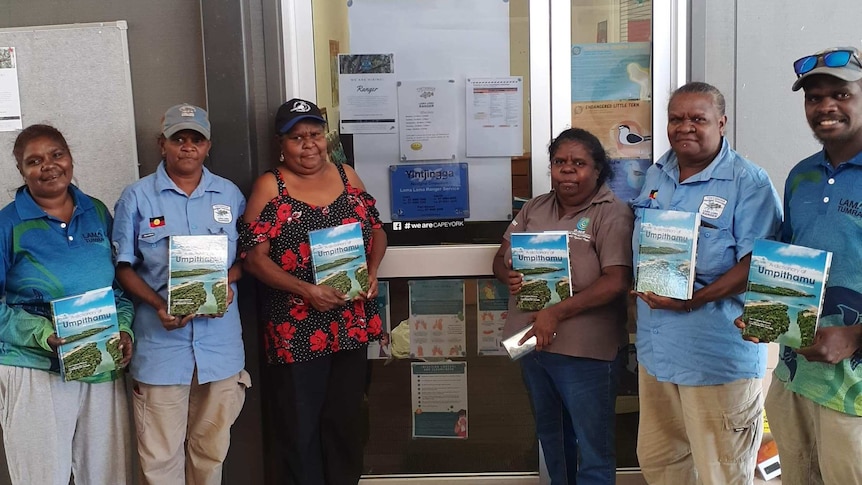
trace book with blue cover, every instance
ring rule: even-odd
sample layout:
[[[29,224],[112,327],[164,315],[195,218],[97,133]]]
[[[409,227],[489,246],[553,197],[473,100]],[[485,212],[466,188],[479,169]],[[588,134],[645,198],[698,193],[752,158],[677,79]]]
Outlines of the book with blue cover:
[[[228,261],[228,242],[227,235],[170,235],[169,251],[168,313],[175,316],[198,315],[222,315],[227,309],[228,283],[228,272],[230,265]]]
[[[119,348],[120,339],[118,318],[112,287],[106,287],[81,294],[51,301],[52,317],[57,336],[66,341],[56,349],[60,360],[61,375],[65,381],[77,380],[117,369],[122,359],[122,353]]]
[[[528,233],[511,233],[510,238],[512,269],[523,274],[523,283],[520,291],[517,295],[517,308],[526,311],[537,311],[551,306],[571,296],[571,280],[568,243],[568,236],[567,232],[556,232]]]
[[[693,292],[697,246],[698,229],[700,225],[700,213],[644,208],[642,213],[637,256],[637,264],[635,276],[635,290],[639,292],[649,291],[661,296],[684,300],[690,299]]]
[[[355,222],[334,227],[309,232],[309,240],[316,284],[334,287],[346,295],[349,300],[359,295],[360,291],[367,292],[369,287],[367,264],[363,237],[360,222]]]
[[[764,239],[757,239],[752,252],[743,318],[746,324],[742,334],[755,337],[761,342],[778,342],[794,349],[812,345],[819,320],[832,256],[831,252]]]

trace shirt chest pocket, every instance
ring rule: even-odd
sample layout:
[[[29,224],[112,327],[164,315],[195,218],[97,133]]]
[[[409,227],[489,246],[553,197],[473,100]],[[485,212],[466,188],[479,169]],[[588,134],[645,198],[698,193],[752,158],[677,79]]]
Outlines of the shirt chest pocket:
[[[708,227],[700,226],[697,244],[696,272],[698,275],[719,276],[728,271],[732,266],[736,264],[735,251],[735,241],[732,235],[728,229],[712,227]]]
[[[137,242],[137,248],[144,260],[150,259],[158,254],[164,255],[167,247],[168,239],[171,233],[164,227],[151,227],[150,224],[145,222],[139,227]]]
[[[208,235],[223,235],[227,237],[228,247],[228,261],[232,261],[235,259],[236,251],[239,235],[235,224],[222,224],[214,223],[206,228]]]

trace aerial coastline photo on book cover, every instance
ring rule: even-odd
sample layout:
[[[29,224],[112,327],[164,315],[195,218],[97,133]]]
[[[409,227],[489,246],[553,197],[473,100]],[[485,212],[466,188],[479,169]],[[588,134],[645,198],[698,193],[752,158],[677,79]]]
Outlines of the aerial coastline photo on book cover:
[[[755,337],[762,342],[778,342],[793,348],[805,347],[812,344],[819,321],[832,254],[826,251],[769,240],[757,239],[753,249],[744,306],[743,320],[746,324],[742,334]]]
[[[367,292],[369,287],[368,273],[364,242],[360,222],[355,222],[330,228],[308,232],[315,279],[317,284],[333,287],[345,294],[349,300],[359,295],[360,291]]]
[[[228,281],[228,241],[226,235],[191,235],[187,236],[171,236],[169,248],[169,266],[170,278],[168,288],[168,303],[169,313],[176,316],[197,315],[210,315],[223,314],[227,309]]]
[[[65,343],[59,346],[58,353],[62,378],[67,381],[76,380],[117,369],[122,358],[122,353],[119,348],[120,341],[119,326],[113,291],[110,286],[81,294],[51,301],[51,306],[54,325],[58,337],[65,339]]]
[[[571,281],[567,232],[550,232],[537,233],[511,233],[510,238],[512,269],[523,274],[523,284],[517,296],[517,308],[526,311],[537,311],[551,306],[571,296]]]
[[[642,214],[638,248],[635,288],[638,292],[652,292],[658,295],[678,299],[686,300],[691,298],[693,289],[698,230],[700,223],[700,213],[645,208]]]

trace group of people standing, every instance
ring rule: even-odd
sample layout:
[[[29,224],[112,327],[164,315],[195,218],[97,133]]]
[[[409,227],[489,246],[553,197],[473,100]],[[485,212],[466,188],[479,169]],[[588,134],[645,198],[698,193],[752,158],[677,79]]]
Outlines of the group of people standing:
[[[597,137],[579,128],[567,129],[550,143],[551,192],[528,201],[509,226],[492,265],[495,276],[510,287],[509,317],[504,328],[504,339],[533,323],[522,341],[535,336],[537,350],[521,359],[522,374],[531,399],[543,455],[553,484],[610,484],[615,482],[614,404],[627,323],[625,298],[630,293],[636,297],[638,376],[640,406],[637,453],[643,475],[649,484],[752,484],[762,433],[762,382],[766,369],[766,347],[741,337],[743,300],[754,241],[761,237],[833,252],[820,327],[811,346],[799,350],[783,346],[765,406],[781,460],[783,484],[862,484],[862,297],[862,66],[857,49],[837,46],[796,60],[793,91],[804,90],[804,107],[809,126],[824,148],[795,166],[786,180],[783,204],[765,171],[732,149],[725,138],[725,100],[718,88],[702,82],[688,83],[672,93],[667,109],[667,135],[671,148],[648,169],[642,191],[629,208],[612,194],[605,182],[610,167]],[[700,213],[693,296],[687,301],[631,290],[643,208]],[[510,233],[568,231],[573,296],[538,312],[520,312],[514,304],[524,276],[511,269]]]
[[[232,426],[241,411],[251,380],[246,370],[236,283],[246,271],[267,285],[263,311],[267,358],[277,376],[279,458],[286,466],[281,475],[296,484],[357,483],[361,472],[360,409],[366,382],[364,362],[367,342],[381,338],[382,330],[377,308],[377,269],[387,245],[374,201],[353,169],[327,160],[324,118],[314,104],[294,98],[281,106],[274,121],[280,149],[279,166],[256,181],[248,203],[238,187],[203,166],[212,147],[211,126],[205,109],[188,104],[175,105],[165,112],[158,141],[162,159],[155,172],[125,188],[111,213],[102,202],[84,193],[73,182],[74,162],[66,139],[56,128],[43,124],[26,127],[17,137],[12,151],[24,182],[0,216],[0,418],[10,476],[14,484],[57,484],[99,485],[132,483],[131,436],[124,370],[111,371],[77,381],[61,379],[56,348],[65,342],[54,330],[50,305],[53,300],[113,286],[120,329],[121,368],[128,364],[141,484],[220,484]],[[213,315],[171,315],[167,305],[169,238],[178,235],[225,235],[228,243],[227,311]],[[366,248],[370,289],[352,300],[332,287],[314,285],[307,232],[359,221]]]
[[[328,162],[324,119],[315,104],[295,98],[280,106],[275,121],[281,162],[256,181],[247,204],[238,187],[203,166],[213,144],[206,111],[186,103],[167,109],[158,141],[163,159],[155,172],[125,188],[111,215],[104,204],[73,185],[73,158],[64,136],[50,125],[33,125],[20,132],[12,151],[24,183],[0,214],[0,417],[12,482],[67,485],[71,475],[79,485],[130,483],[131,464],[125,379],[121,370],[65,383],[60,376],[50,301],[113,285],[121,334],[122,365],[129,364],[137,450],[144,484],[218,484],[230,441],[230,429],[242,409],[250,379],[245,367],[236,283],[246,271],[264,283],[263,308],[265,354],[275,380],[277,452],[285,475],[298,484],[345,484],[358,482],[362,465],[360,406],[366,383],[366,344],[383,336],[377,306],[377,270],[388,245],[375,202],[352,167]],[[797,164],[786,181],[783,206],[765,171],[730,148],[725,136],[725,97],[709,83],[691,82],[674,91],[669,103],[667,133],[671,148],[647,172],[643,189],[630,208],[609,190],[610,164],[598,138],[581,128],[567,129],[549,144],[552,192],[529,200],[509,226],[493,262],[494,275],[509,286],[512,296],[504,338],[532,322],[538,349],[520,361],[534,411],[537,432],[553,484],[605,484],[615,482],[614,406],[626,337],[626,310],[643,207],[701,213],[694,293],[689,301],[636,292],[640,409],[638,456],[645,478],[652,484],[752,484],[756,451],[761,441],[765,347],[740,337],[742,302],[754,240],[771,238],[834,252],[822,322],[812,346],[802,349],[783,348],[766,406],[780,452],[785,483],[862,484],[862,368],[862,243],[862,63],[855,48],[831,48],[796,61],[794,91],[804,89],[806,117],[823,150]],[[230,263],[227,311],[216,315],[170,315],[166,302],[170,235],[226,235]],[[569,231],[573,297],[538,312],[521,312],[513,304],[524,277],[511,269],[509,237],[514,232],[552,231]],[[361,224],[368,265],[369,290],[351,301],[334,288],[314,284],[308,232],[355,222]]]

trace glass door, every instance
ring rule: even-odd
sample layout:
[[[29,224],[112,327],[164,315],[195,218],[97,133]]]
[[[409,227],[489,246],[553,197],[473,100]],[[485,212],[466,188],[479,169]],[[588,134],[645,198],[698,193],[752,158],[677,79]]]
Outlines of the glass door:
[[[662,126],[667,94],[678,82],[677,65],[686,58],[677,54],[681,20],[686,18],[684,2],[665,0],[574,0],[568,2],[529,0],[281,0],[285,96],[314,100],[327,112],[331,157],[352,164],[377,202],[391,243],[378,275],[389,284],[389,320],[395,357],[369,359],[368,420],[364,483],[422,476],[423,483],[539,483],[541,467],[531,411],[518,366],[487,347],[497,314],[482,308],[493,257],[506,227],[525,200],[548,191],[550,183],[547,147],[553,135],[574,124],[609,135],[625,123],[633,134],[646,138],[655,126]],[[428,430],[418,429],[414,363],[444,361],[467,364],[465,398],[469,426],[466,436],[428,436]],[[398,328],[411,327],[416,337],[418,289],[437,288],[455,284],[461,291],[460,307],[436,354],[417,356],[417,345],[398,348]],[[636,67],[618,70],[628,94],[595,95],[607,82],[588,79],[583,73],[607,75],[605,67],[581,63],[581,59],[637,56]],[[635,467],[636,395],[618,401],[620,466]],[[606,96],[616,96],[610,103],[632,104],[622,124],[605,120],[592,105],[606,105]],[[655,139],[648,150],[627,145],[615,158],[651,161],[663,143]],[[433,191],[449,193],[449,197],[426,196]],[[587,124],[584,112],[594,115]]]

